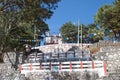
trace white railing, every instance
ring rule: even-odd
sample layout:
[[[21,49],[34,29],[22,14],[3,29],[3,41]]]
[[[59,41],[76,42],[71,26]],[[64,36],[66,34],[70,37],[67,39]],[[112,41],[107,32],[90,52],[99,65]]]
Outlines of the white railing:
[[[33,62],[41,60],[50,59],[58,59],[65,58],[63,59],[76,58],[90,58],[91,54],[90,51],[86,50],[82,50],[84,51],[80,51],[79,53],[74,51],[70,51],[63,53],[35,53],[31,54],[27,57],[29,57],[29,62]]]
[[[68,62],[49,62],[35,63],[31,63],[23,64],[19,66],[19,70],[21,71],[21,74],[25,74],[26,76],[27,73],[34,72],[39,72],[54,71],[62,72],[65,71],[70,71],[68,72],[73,71],[90,71],[94,72],[92,71],[96,72],[101,76],[106,76],[106,63],[102,61],[72,61]]]

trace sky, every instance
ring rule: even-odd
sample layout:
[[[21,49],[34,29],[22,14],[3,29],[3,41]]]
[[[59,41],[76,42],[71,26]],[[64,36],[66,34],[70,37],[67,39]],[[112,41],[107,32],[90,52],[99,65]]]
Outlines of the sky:
[[[115,1],[113,0],[60,0],[62,1],[58,3],[58,8],[55,10],[54,11],[53,16],[50,16],[52,17],[45,22],[48,24],[50,31],[51,34],[58,34],[59,32],[60,27],[67,22],[71,22],[76,25],[78,24],[78,20],[80,24],[89,25],[87,24],[94,23],[94,16],[96,13],[98,9],[99,8],[103,5],[107,4],[111,4]]]

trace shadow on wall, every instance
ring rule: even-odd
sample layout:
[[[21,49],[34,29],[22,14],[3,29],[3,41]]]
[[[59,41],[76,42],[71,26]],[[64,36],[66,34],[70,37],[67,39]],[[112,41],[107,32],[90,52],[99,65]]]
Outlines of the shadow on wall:
[[[0,51],[0,63],[3,63],[3,55]]]
[[[4,53],[3,57],[2,56],[0,56],[0,61],[2,61],[3,60],[3,63],[11,63],[13,68],[14,67],[16,69],[18,68],[18,64],[21,64],[24,63],[27,58],[26,57],[24,52],[14,51],[14,52],[6,52],[6,53]],[[2,55],[0,54],[0,55]],[[3,53],[2,53],[3,54]],[[2,58],[2,59],[1,59]]]
[[[14,67],[16,71],[18,68],[19,60],[20,54],[17,50],[16,52],[15,50],[16,55],[15,59],[16,57]]]

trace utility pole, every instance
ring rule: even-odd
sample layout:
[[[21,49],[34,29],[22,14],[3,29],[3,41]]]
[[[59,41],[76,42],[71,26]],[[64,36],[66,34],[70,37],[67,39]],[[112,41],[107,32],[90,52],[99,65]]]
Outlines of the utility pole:
[[[34,39],[36,39],[36,26],[34,26]]]
[[[79,25],[79,19],[78,22],[78,46],[79,44],[79,28],[80,30]],[[81,29],[81,49],[82,47],[82,24],[80,25]]]
[[[82,23],[81,25],[81,50],[82,48]]]
[[[78,21],[78,47],[79,45],[79,19]]]

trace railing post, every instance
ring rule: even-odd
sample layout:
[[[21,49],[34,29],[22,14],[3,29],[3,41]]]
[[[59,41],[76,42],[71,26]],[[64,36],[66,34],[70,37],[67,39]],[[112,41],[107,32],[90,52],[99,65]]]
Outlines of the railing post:
[[[103,62],[104,73],[105,77],[107,74],[106,63],[107,62]]]
[[[30,70],[32,70],[32,63],[30,63]]]
[[[42,70],[42,65],[40,61],[40,70]]]
[[[43,61],[44,59],[44,52],[42,55]]]
[[[35,62],[37,58],[37,53],[35,53]]]
[[[94,69],[94,61],[92,61],[92,69]]]
[[[50,71],[52,66],[51,62],[50,60],[49,69]]]
[[[50,54],[50,59],[52,59],[52,51]]]
[[[59,51],[58,53],[58,60],[59,58]]]
[[[75,50],[74,53],[74,59],[76,57],[75,54]]]
[[[62,65],[60,61],[59,64],[59,70],[62,70]]]
[[[72,70],[72,62],[70,60],[70,70]]]
[[[22,65],[20,64],[19,69],[20,73],[22,69]]]
[[[67,51],[65,55],[66,57],[67,59]]]
[[[84,52],[82,50],[82,59],[84,56]]]
[[[80,69],[83,69],[83,64],[81,60],[80,65]]]

